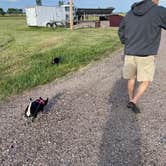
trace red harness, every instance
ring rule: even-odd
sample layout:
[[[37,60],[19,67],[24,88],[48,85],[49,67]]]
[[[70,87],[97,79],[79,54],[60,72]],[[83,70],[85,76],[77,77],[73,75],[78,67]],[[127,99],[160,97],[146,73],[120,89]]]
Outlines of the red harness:
[[[40,104],[43,104],[44,106],[45,102],[45,101],[41,99],[37,99],[36,102]]]

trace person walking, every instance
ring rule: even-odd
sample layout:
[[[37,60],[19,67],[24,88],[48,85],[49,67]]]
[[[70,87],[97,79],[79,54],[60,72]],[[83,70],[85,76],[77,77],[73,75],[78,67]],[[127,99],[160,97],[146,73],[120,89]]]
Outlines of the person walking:
[[[140,113],[140,109],[137,104],[139,100],[143,95],[148,88],[149,84],[153,81],[155,70],[155,56],[157,55],[160,43],[161,35],[161,30],[164,29],[166,30],[166,8],[159,5],[159,0],[142,0],[142,1],[134,3],[131,8],[131,9],[122,20],[118,32],[121,42],[121,43],[125,45],[124,51],[125,57],[123,71],[123,78],[128,80],[128,89],[129,101],[127,107],[131,109],[136,113]],[[136,93],[134,93],[135,89],[135,84],[136,80],[140,83]]]

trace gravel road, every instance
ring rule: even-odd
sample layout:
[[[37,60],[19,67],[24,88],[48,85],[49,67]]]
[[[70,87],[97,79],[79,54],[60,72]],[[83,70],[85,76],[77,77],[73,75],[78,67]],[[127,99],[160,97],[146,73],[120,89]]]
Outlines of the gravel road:
[[[155,80],[151,85],[145,96],[141,100],[139,104],[141,108],[141,114],[135,114],[126,108],[127,99],[126,81],[121,78],[121,71],[123,63],[121,58],[122,50],[115,53],[116,57],[111,55],[99,62],[95,62],[75,73],[70,74],[66,77],[43,86],[39,86],[30,91],[27,91],[20,95],[10,98],[8,102],[1,102],[0,107],[0,165],[3,166],[91,166],[166,166],[166,46],[166,33],[163,31],[161,45],[159,54],[156,59],[157,69],[156,68]],[[36,98],[41,96],[45,98],[49,96],[49,103],[45,109],[45,113],[39,115],[35,122],[33,123],[23,117],[24,110],[28,103],[30,97]]]

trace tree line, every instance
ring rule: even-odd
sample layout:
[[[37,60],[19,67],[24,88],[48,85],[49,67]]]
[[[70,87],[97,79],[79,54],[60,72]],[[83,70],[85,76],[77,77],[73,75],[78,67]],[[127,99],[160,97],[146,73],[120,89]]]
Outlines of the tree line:
[[[6,13],[3,8],[0,8],[0,15],[11,14],[23,14],[23,9],[13,8],[8,8]]]
[[[13,8],[8,8],[6,12],[5,12],[3,8],[0,8],[0,15],[11,14],[23,14],[23,9]],[[42,4],[42,0],[36,0],[36,5],[37,5],[41,6]],[[60,6],[65,4],[65,1],[63,0],[59,0],[58,5],[59,3],[59,7]]]
[[[65,1],[63,0],[59,0],[58,2],[59,6],[66,4],[65,3]],[[37,5],[41,6],[42,4],[42,0],[36,0],[36,5]]]

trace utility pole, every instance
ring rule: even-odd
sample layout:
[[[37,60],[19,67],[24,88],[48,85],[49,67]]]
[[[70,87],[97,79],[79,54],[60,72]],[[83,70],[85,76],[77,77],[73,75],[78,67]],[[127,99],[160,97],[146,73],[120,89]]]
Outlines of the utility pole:
[[[73,30],[73,0],[70,0],[70,29]]]

